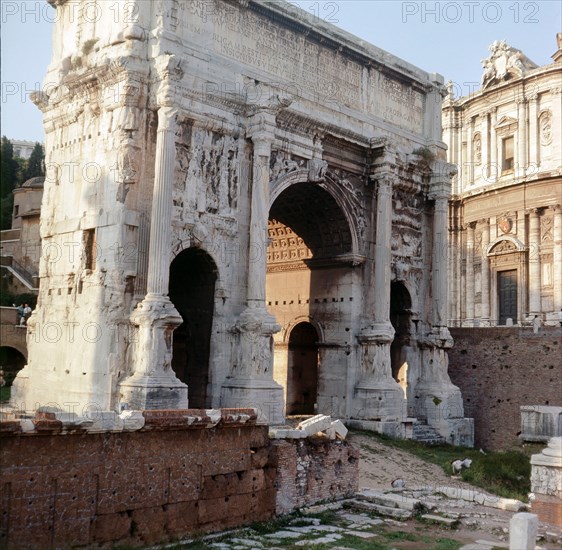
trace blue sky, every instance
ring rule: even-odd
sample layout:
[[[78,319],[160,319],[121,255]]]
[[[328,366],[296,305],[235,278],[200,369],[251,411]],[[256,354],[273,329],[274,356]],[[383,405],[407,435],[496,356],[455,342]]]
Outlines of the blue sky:
[[[336,25],[430,72],[437,72],[456,83],[456,88],[465,95],[478,86],[481,75],[480,60],[488,55],[488,47],[494,40],[506,39],[509,44],[520,49],[538,65],[548,64],[556,48],[555,34],[562,31],[562,2],[556,0],[518,1],[514,0],[486,1],[462,0],[458,1],[338,0],[291,0],[292,4],[297,5],[318,17]],[[25,94],[39,87],[50,61],[53,9],[43,0],[1,0],[1,74],[2,78],[1,133],[13,139],[43,140],[41,114]]]

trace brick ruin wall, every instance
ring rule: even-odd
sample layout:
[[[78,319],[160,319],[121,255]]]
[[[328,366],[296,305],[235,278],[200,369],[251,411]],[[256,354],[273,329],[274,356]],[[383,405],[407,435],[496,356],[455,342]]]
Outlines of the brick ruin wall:
[[[304,443],[309,470],[316,473],[304,488],[290,465],[300,443],[282,440],[270,442],[266,425],[256,425],[256,416],[240,422],[240,415],[228,415],[222,410],[222,419],[211,427],[204,411],[145,411],[144,427],[136,431],[85,433],[79,430],[64,432],[60,422],[50,413],[35,418],[33,431],[22,433],[19,422],[0,422],[0,486],[2,503],[0,533],[0,548],[50,548],[82,546],[92,548],[112,545],[140,547],[177,540],[189,535],[234,527],[270,519],[278,512],[278,491],[296,484],[300,492],[295,504],[340,497],[358,482],[358,460],[347,460],[356,454],[347,443],[325,441],[321,444]],[[316,475],[325,469],[322,481]]]
[[[537,335],[529,327],[499,327],[495,328],[461,328],[449,329],[456,343],[449,352],[449,372],[452,382],[461,389],[464,401],[465,416],[475,418],[475,446],[493,450],[509,449],[520,444],[518,436],[521,431],[520,405],[541,405],[562,406],[562,332],[560,328],[542,328]]]
[[[358,474],[359,452],[345,442],[311,438],[291,440],[277,440],[272,443],[272,464],[277,471],[276,486],[276,512],[282,514],[324,500],[352,496],[358,491]]]

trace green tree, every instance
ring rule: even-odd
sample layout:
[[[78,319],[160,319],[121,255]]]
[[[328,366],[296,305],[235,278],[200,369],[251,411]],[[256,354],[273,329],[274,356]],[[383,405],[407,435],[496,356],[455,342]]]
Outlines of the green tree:
[[[34,177],[40,176],[44,176],[44,154],[42,145],[40,143],[36,142],[33,150],[27,162],[27,166],[25,172],[25,176],[24,181]]]
[[[11,222],[13,202],[13,191],[17,184],[18,163],[13,155],[13,146],[10,140],[3,136],[1,141],[0,152],[0,229],[2,230],[11,228]]]
[[[4,198],[11,194],[17,183],[17,176],[18,164],[13,155],[13,146],[10,140],[3,136],[1,141],[0,154],[0,198]]]

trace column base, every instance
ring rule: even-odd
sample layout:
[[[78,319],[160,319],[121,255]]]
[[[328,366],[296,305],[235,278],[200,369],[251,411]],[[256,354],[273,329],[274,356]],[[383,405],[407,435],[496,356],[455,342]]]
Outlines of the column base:
[[[137,327],[137,337],[132,355],[133,375],[120,384],[121,403],[131,409],[139,410],[162,409],[188,409],[188,387],[177,378],[171,367],[173,330],[184,321],[167,296],[148,294],[143,301],[139,303],[131,315],[131,323]]]

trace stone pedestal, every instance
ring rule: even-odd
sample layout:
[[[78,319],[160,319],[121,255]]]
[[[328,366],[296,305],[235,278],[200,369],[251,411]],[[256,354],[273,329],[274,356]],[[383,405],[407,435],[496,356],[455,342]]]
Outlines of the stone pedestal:
[[[258,308],[249,308],[241,314],[234,330],[239,334],[238,360],[232,371],[233,377],[226,380],[222,387],[221,396],[221,402],[225,407],[234,408],[244,408],[251,407],[257,409],[259,420],[275,425],[284,423],[284,388],[273,380],[273,335],[281,329],[275,319],[266,309]]]
[[[352,415],[354,419],[361,421],[374,421],[399,422],[406,417],[406,403],[403,390],[392,377],[391,367],[390,348],[395,332],[389,321],[388,323],[376,323],[363,331],[359,337],[362,348],[362,376],[356,387]]]
[[[474,428],[472,419],[464,418],[464,410],[462,397],[460,389],[451,382],[448,373],[448,356],[447,351],[454,344],[447,327],[434,328],[430,334],[418,341],[422,351],[422,373],[415,392],[416,406],[416,416],[434,428],[448,443],[466,446],[474,446]]]
[[[137,327],[138,340],[135,344],[134,356],[136,357],[134,374],[120,385],[121,397],[121,402],[126,404],[129,409],[145,410],[154,409],[188,409],[188,387],[178,379],[171,367],[172,351],[172,333],[183,321],[168,297],[148,294],[131,315],[131,323]]]
[[[541,521],[547,523],[558,526],[562,525],[562,437],[554,437],[550,439],[547,447],[539,454],[532,455],[531,460],[531,490],[534,494],[535,498],[532,503],[533,512],[537,513]]]
[[[536,546],[536,541],[538,526],[538,520],[537,515],[523,512],[521,513],[514,514],[510,521],[510,539],[509,546],[510,550],[534,550]]]

